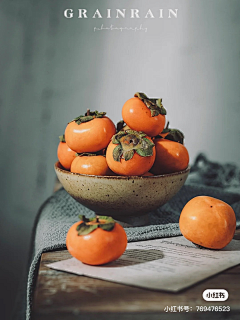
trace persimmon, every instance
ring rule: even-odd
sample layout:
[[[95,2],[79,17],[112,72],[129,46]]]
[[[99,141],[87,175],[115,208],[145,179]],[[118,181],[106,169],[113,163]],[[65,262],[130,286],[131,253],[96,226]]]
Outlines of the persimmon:
[[[73,161],[71,165],[71,172],[75,173],[91,175],[101,175],[106,176],[113,175],[113,173],[109,168],[106,161],[106,157],[102,155],[91,154],[87,154],[83,153],[84,154],[79,154]]]
[[[57,149],[57,153],[58,159],[60,163],[65,169],[70,170],[71,165],[72,161],[76,158],[76,152],[75,152],[71,149],[70,149],[66,143],[64,135],[60,136],[59,137],[60,141]]]
[[[162,99],[152,99],[148,98],[145,94],[141,93],[136,93],[134,97],[126,101],[122,109],[122,117],[125,123],[132,129],[137,131],[141,131],[147,134],[148,136],[153,137],[161,133],[164,128],[165,124],[165,119],[166,111],[162,104]]]
[[[154,141],[156,149],[156,158],[154,163],[150,171],[151,172],[156,175],[171,173],[181,171],[187,168],[189,161],[189,155],[188,151],[184,145],[180,143],[166,139],[160,138],[156,138]]]
[[[87,219],[83,216],[80,216],[81,221],[72,225],[69,230],[66,237],[66,245],[68,250],[71,255],[85,264],[94,265],[100,265],[108,263],[117,259],[124,253],[127,245],[127,237],[125,231],[121,225],[116,222],[110,217],[98,216],[95,218]]]
[[[107,148],[106,153],[106,158],[108,165],[111,170],[117,174],[122,175],[133,175],[140,176],[144,174],[149,171],[153,164],[155,159],[155,146],[150,137],[148,137],[145,133],[139,132],[132,130],[127,130],[125,131],[120,131],[112,137],[112,139]]]
[[[114,124],[111,119],[105,116],[106,112],[97,112],[99,111],[91,112],[88,110],[85,116],[80,116],[76,118],[68,124],[65,130],[65,137],[67,145],[73,150],[78,153],[89,152],[96,152],[102,149],[106,148],[109,143],[112,136],[116,133],[116,129]]]
[[[189,201],[184,207],[180,215],[179,224],[180,230],[183,236],[195,244],[199,245],[199,246],[211,249],[222,249],[231,241],[234,235],[236,227],[236,217],[234,211],[230,205],[218,199],[207,196],[197,196]]]

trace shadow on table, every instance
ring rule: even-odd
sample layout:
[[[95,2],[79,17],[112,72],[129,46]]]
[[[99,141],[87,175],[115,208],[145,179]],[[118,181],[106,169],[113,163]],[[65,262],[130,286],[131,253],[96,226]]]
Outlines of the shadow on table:
[[[154,249],[145,250],[141,249],[128,249],[130,250],[126,250],[124,254],[117,260],[103,266],[111,268],[116,267],[122,267],[134,265],[152,261],[156,260],[163,259],[164,255],[162,251]]]

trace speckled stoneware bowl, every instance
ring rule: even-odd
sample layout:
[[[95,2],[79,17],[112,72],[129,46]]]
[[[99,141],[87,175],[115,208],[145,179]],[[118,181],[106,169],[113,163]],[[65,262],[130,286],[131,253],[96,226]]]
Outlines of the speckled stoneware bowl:
[[[88,208],[100,215],[106,215],[111,216],[116,220],[128,222],[134,217],[138,217],[143,216],[161,206],[171,199],[180,189],[186,181],[190,168],[189,167],[183,171],[175,173],[156,176],[103,176],[83,175],[74,173],[64,170],[58,161],[55,165],[55,170],[59,180],[67,192],[76,200]]]

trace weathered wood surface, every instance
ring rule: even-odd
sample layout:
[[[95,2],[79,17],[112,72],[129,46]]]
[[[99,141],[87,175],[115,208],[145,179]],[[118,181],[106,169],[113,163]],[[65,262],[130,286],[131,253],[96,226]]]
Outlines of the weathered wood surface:
[[[70,256],[67,250],[43,253],[40,266],[38,280],[35,293],[34,306],[34,319],[37,320],[59,319],[57,320],[94,319],[146,319],[150,320],[179,319],[193,318],[198,319],[227,319],[236,320],[240,318],[240,265],[237,266],[210,278],[179,293],[168,293],[149,290],[118,284],[110,282],[53,270],[45,266],[46,264],[70,258]],[[207,302],[202,299],[202,294],[204,290],[209,288],[216,289],[226,289],[229,293],[229,299],[224,302]],[[214,305],[231,306],[231,312],[196,312],[196,306],[211,306]],[[165,312],[164,309],[167,306],[188,306],[193,309],[188,312],[184,311],[175,313]],[[236,234],[236,238],[239,238],[240,230]]]

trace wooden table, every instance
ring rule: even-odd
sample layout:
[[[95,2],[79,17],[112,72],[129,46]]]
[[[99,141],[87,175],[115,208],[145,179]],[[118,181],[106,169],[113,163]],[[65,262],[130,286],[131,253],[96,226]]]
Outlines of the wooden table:
[[[34,300],[33,315],[33,320],[77,320],[92,320],[90,319],[105,320],[111,319],[118,320],[137,320],[194,319],[221,319],[240,320],[240,265],[227,270],[179,293],[168,293],[148,290],[114,283],[53,270],[45,266],[46,264],[70,258],[70,256],[67,250],[43,253],[40,265]],[[229,299],[224,302],[205,302],[202,297],[203,290],[210,289],[226,289],[229,293]],[[197,306],[230,306],[231,312],[203,312],[197,311]],[[176,307],[176,312],[166,312],[166,307]],[[240,240],[240,230],[235,234],[235,239]],[[185,307],[185,310],[180,311],[180,307]]]

